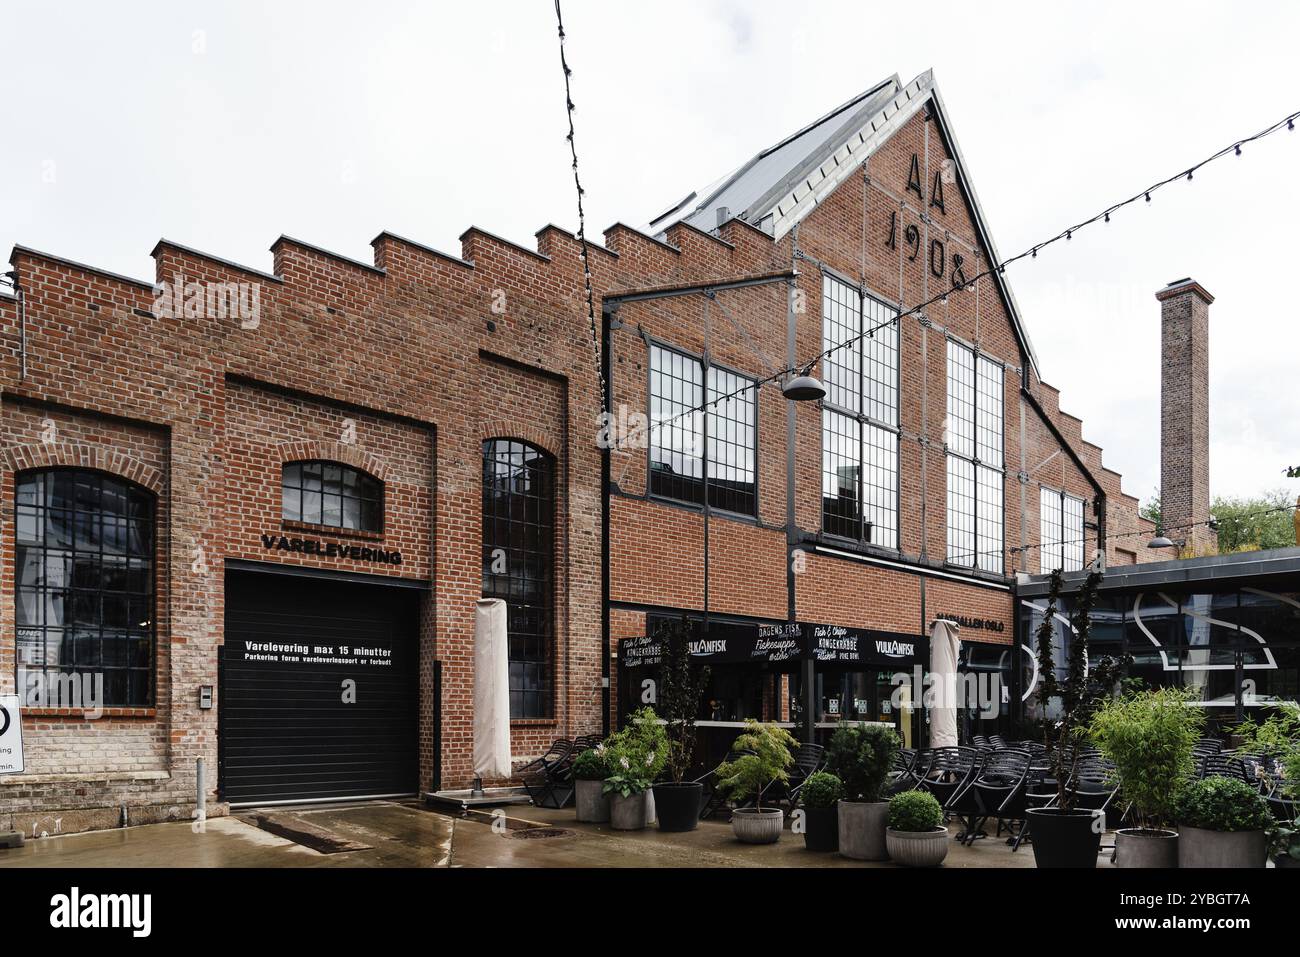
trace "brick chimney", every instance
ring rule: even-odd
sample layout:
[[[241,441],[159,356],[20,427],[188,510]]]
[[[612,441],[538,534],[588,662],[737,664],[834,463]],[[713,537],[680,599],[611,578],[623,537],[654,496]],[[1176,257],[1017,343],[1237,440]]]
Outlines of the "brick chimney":
[[[1187,548],[1198,555],[1217,551],[1217,533],[1202,524],[1187,528],[1190,523],[1203,523],[1210,517],[1209,456],[1208,309],[1214,298],[1198,283],[1188,277],[1171,283],[1155,294],[1161,306],[1161,510],[1165,533],[1174,540],[1185,539]]]

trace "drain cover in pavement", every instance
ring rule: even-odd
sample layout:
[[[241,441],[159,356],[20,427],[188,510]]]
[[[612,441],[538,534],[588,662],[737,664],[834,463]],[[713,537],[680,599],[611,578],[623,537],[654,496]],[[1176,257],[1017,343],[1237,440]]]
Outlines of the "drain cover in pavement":
[[[515,839],[535,839],[560,838],[572,836],[573,832],[566,829],[554,827],[538,827],[512,831],[511,837]]]
[[[256,814],[246,819],[261,829],[326,854],[370,849],[372,845],[354,841],[303,820],[291,814]]]

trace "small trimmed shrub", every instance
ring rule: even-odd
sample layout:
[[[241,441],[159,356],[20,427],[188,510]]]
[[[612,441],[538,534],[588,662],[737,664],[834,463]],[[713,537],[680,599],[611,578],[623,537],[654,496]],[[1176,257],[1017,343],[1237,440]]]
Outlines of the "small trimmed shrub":
[[[806,808],[826,808],[833,807],[843,795],[843,785],[838,777],[828,772],[816,772],[809,777],[800,790],[799,795],[801,804]]]
[[[1275,823],[1266,800],[1253,788],[1244,782],[1235,779],[1213,776],[1190,783],[1179,793],[1175,806],[1175,817],[1178,824],[1186,826],[1221,832],[1236,832],[1268,829]]]
[[[573,777],[578,780],[603,780],[609,776],[610,769],[604,755],[593,749],[589,749],[581,752],[574,761],[573,768]]]
[[[852,802],[879,802],[883,800],[890,770],[899,747],[899,740],[893,729],[877,725],[868,725],[864,727],[850,726],[839,727],[833,734],[827,751],[828,770],[840,778],[844,787],[843,799]]]
[[[942,808],[936,798],[928,792],[914,791],[906,791],[893,796],[889,801],[888,826],[896,831],[918,833],[934,831],[942,826],[943,816]]]

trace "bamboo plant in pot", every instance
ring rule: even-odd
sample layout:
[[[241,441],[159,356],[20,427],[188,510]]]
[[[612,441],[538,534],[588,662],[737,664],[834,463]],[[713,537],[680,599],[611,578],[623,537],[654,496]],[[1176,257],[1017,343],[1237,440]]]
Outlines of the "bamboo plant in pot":
[[[573,773],[575,788],[576,820],[580,822],[595,823],[608,822],[610,814],[610,799],[603,786],[604,782],[612,773],[606,759],[607,752],[603,742],[598,748],[585,750],[574,760]]]
[[[837,806],[840,855],[858,860],[877,861],[887,860],[886,834],[888,805],[885,800],[889,772],[899,747],[899,740],[893,729],[877,725],[839,727],[832,736],[827,753],[829,770],[843,781],[844,795]]]
[[[1178,858],[1179,868],[1261,868],[1266,865],[1268,849],[1268,831],[1275,823],[1267,802],[1255,789],[1243,781],[1226,777],[1212,776],[1190,783],[1181,790],[1175,803],[1175,816],[1179,827]]]
[[[788,769],[793,762],[793,750],[798,744],[788,732],[774,724],[762,724],[752,719],[746,722],[746,730],[734,741],[733,750],[742,753],[733,760],[720,765],[717,771],[718,787],[734,798],[742,800],[753,797],[755,804],[753,808],[741,807],[733,810],[731,822],[735,836],[744,843],[774,843],[779,840],[785,820],[782,809],[762,806],[763,795],[773,784],[789,782]]]
[[[838,803],[843,794],[842,781],[832,773],[822,771],[811,774],[799,791],[800,809],[806,850],[820,852],[838,851]]]
[[[659,712],[665,720],[667,780],[655,783],[653,791],[659,830],[681,832],[697,829],[703,795],[703,783],[685,780],[692,765],[696,743],[696,723],[700,701],[709,679],[709,668],[694,666],[689,652],[690,624],[683,622],[664,622],[657,632],[662,648],[658,701]]]
[[[1126,868],[1173,868],[1178,866],[1178,833],[1167,826],[1173,822],[1176,794],[1196,776],[1193,750],[1206,720],[1204,709],[1194,706],[1191,690],[1168,688],[1141,692],[1105,702],[1091,720],[1091,737],[1114,765],[1122,796],[1129,806],[1133,827],[1117,830],[1115,865]]]
[[[1300,868],[1300,706],[1293,703],[1282,703],[1262,723],[1248,720],[1236,729],[1241,751],[1254,755],[1248,762],[1255,775],[1265,784],[1264,790],[1275,820],[1268,830],[1269,855],[1277,868]]]
[[[937,799],[931,793],[913,790],[901,792],[890,799],[888,806],[888,822],[886,841],[889,857],[900,865],[918,867],[931,867],[940,865],[948,853],[948,831],[943,825],[943,811]]]
[[[1077,793],[1071,788],[1079,750],[1086,743],[1091,718],[1103,700],[1111,695],[1118,684],[1125,659],[1105,658],[1090,663],[1088,653],[1090,617],[1102,576],[1094,565],[1088,572],[1073,601],[1069,622],[1073,635],[1069,643],[1064,678],[1058,676],[1052,649],[1057,611],[1063,583],[1059,568],[1051,574],[1048,600],[1037,635],[1038,695],[1044,714],[1042,729],[1056,791],[1052,807],[1031,808],[1027,813],[1036,865],[1041,868],[1095,867],[1105,823],[1104,814],[1075,808]],[[1056,716],[1047,715],[1054,708]]]

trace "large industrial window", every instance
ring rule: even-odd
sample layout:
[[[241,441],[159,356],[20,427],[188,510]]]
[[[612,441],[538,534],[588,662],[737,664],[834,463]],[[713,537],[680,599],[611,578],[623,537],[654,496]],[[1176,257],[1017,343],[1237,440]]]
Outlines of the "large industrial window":
[[[296,521],[350,530],[377,532],[382,531],[383,485],[379,480],[363,472],[338,463],[321,461],[287,463],[282,470],[282,516],[285,521]]]
[[[90,470],[58,469],[19,475],[16,485],[16,616],[17,662],[27,681],[25,692],[40,687],[47,699],[53,688],[66,689],[76,677],[81,683],[83,704],[102,674],[102,705],[113,707],[149,706],[153,699],[155,498],[150,492],[125,480]]]
[[[705,499],[705,468],[707,477],[709,507],[747,515],[756,514],[756,446],[757,388],[753,380],[714,365],[706,366],[697,358],[652,343],[650,373],[651,432],[650,437],[650,490],[653,494],[701,505]],[[699,411],[706,401],[712,403],[707,412]]]
[[[1057,569],[1068,572],[1080,570],[1084,567],[1085,539],[1084,519],[1085,505],[1084,500],[1043,487],[1040,492],[1040,572],[1045,574]]]
[[[1003,549],[1004,467],[1003,456],[1003,366],[960,343],[949,339],[947,363],[947,549],[949,562],[997,573],[1004,572]]]
[[[552,704],[551,688],[553,631],[555,472],[553,459],[543,451],[519,440],[494,439],[483,442],[483,506],[482,597],[504,599],[508,609],[510,708],[512,718],[551,718]]]
[[[898,547],[898,325],[888,323],[898,314],[894,308],[829,275],[823,282],[823,347],[834,351],[823,361],[827,390],[823,413],[823,529],[828,533],[894,549]]]

